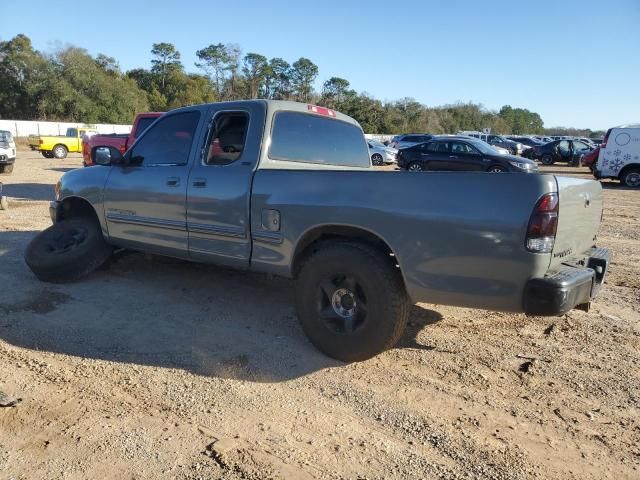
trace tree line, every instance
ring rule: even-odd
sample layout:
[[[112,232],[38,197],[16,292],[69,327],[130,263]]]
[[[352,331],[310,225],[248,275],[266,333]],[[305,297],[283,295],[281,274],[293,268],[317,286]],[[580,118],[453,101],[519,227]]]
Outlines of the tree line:
[[[150,68],[138,68],[123,72],[116,59],[101,53],[94,57],[82,48],[66,47],[49,56],[36,50],[27,36],[20,34],[10,40],[0,42],[0,118],[98,123],[130,123],[135,114],[142,111],[165,111],[182,106],[208,102],[255,98],[291,100],[319,104],[342,112],[358,120],[365,132],[394,134],[408,132],[453,133],[462,130],[478,130],[486,127],[503,134],[545,133],[543,121],[538,113],[505,105],[498,111],[491,111],[478,104],[460,103],[435,107],[426,106],[409,97],[385,103],[365,93],[357,93],[346,79],[333,76],[323,82],[321,91],[315,91],[314,86],[320,70],[310,59],[302,57],[290,63],[281,57],[269,58],[254,52],[244,53],[239,45],[218,43],[206,46],[196,52],[198,73],[188,73],[183,65],[180,53],[173,44],[164,42],[152,44]],[[591,130],[574,130],[580,135],[591,135]]]

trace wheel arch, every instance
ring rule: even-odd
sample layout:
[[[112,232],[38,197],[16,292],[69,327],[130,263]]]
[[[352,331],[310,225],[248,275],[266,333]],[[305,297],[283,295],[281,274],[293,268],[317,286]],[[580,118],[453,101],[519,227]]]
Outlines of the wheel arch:
[[[395,252],[388,242],[378,234],[370,230],[363,227],[339,224],[325,224],[312,227],[302,234],[296,244],[291,265],[291,273],[293,277],[297,276],[302,265],[307,258],[315,251],[320,248],[323,243],[333,241],[347,241],[364,244],[374,248],[389,259],[389,263],[395,268],[397,268],[405,290],[406,286],[404,275],[398,259]]]
[[[83,197],[75,196],[70,196],[60,200],[56,215],[56,221],[59,221],[72,218],[85,217],[90,217],[96,220],[96,221],[101,227],[106,238],[106,232],[103,224],[93,204]]]
[[[618,179],[622,179],[625,173],[626,174],[629,170],[634,169],[639,169],[640,171],[640,163],[630,163],[626,165],[620,170],[620,171],[618,175]]]

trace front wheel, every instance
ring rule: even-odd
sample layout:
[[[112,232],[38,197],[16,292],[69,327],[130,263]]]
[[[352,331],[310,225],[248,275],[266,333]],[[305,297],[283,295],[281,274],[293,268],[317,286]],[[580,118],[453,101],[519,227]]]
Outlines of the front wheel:
[[[632,168],[627,170],[621,175],[620,179],[623,184],[628,187],[633,188],[640,188],[640,168]]]
[[[382,166],[383,164],[383,159],[381,155],[379,154],[375,154],[371,156],[372,164],[375,166]]]
[[[412,162],[408,167],[408,171],[417,172],[418,172],[423,170],[422,164],[419,162]]]
[[[66,158],[68,152],[67,148],[63,145],[56,145],[53,149],[52,151],[53,155],[56,159],[62,159]]]
[[[366,360],[392,347],[398,341],[404,330],[408,317],[409,303],[399,271],[393,264],[391,258],[366,245],[345,242],[323,244],[303,265],[296,283],[296,309],[303,329],[310,340],[320,351],[333,358],[347,362]]]
[[[59,283],[75,281],[89,274],[104,264],[112,254],[112,247],[104,240],[100,226],[95,218],[89,217],[81,217],[60,221],[38,234],[28,245],[24,255],[26,263],[40,281]]]

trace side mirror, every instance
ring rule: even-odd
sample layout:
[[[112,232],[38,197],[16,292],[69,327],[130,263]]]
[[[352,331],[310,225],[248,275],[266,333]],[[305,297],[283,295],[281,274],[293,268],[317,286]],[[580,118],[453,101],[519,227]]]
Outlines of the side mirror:
[[[124,159],[122,155],[118,149],[114,147],[108,146],[98,146],[91,149],[91,159],[94,164],[106,166],[120,164],[124,163]]]

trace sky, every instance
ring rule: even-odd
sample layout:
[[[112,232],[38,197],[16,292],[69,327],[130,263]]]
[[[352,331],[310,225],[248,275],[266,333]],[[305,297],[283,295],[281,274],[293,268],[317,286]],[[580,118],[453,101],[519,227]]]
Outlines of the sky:
[[[356,91],[365,92],[383,101],[411,97],[429,106],[472,101],[494,111],[506,104],[540,113],[546,127],[561,126],[598,129],[640,121],[640,0],[545,0],[477,1],[467,0],[429,1],[410,0],[380,1],[327,0],[311,2],[283,0],[205,1],[196,0],[112,1],[70,3],[50,0],[3,0],[0,42],[21,33],[30,37],[35,48],[48,54],[68,44],[84,48],[94,55],[101,53],[117,58],[123,70],[150,66],[152,43],[169,42],[177,46],[187,71],[197,72],[195,51],[213,43],[238,43],[245,52],[259,53],[269,57],[281,57],[292,63],[302,56],[310,59],[320,67],[316,88],[331,76],[345,77]]]

